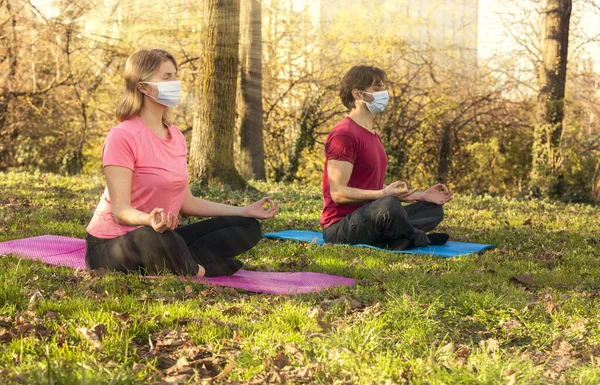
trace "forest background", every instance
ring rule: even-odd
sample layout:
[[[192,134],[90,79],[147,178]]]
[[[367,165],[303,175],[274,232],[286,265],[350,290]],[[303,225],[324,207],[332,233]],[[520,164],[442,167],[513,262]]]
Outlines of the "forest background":
[[[177,57],[185,96],[175,112],[177,124],[186,135],[190,149],[190,167],[193,179],[244,188],[244,180],[295,181],[318,184],[322,180],[323,144],[327,134],[346,112],[338,98],[337,88],[344,73],[354,64],[372,64],[387,70],[392,103],[375,121],[390,158],[388,180],[406,179],[413,187],[423,187],[437,181],[447,182],[456,192],[509,196],[549,196],[570,202],[600,202],[600,79],[597,56],[600,40],[591,25],[600,23],[600,5],[592,0],[506,2],[497,16],[503,27],[477,25],[478,1],[331,1],[248,0],[225,2],[184,0],[160,3],[125,0],[88,1],[0,0],[0,170],[35,170],[73,175],[100,173],[100,148],[107,132],[117,124],[113,113],[122,91],[122,74],[126,58],[138,48],[163,48]],[[484,58],[477,51],[477,34],[488,28],[502,32],[507,49]]]

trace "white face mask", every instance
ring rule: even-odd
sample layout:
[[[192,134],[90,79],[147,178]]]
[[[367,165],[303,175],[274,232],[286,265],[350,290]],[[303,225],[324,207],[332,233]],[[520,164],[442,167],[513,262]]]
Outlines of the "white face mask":
[[[156,98],[153,97],[147,94],[145,95],[153,99],[158,103],[165,106],[174,108],[177,107],[181,97],[182,85],[180,80],[174,80],[176,81],[155,82],[157,83],[147,82],[141,82],[145,84],[156,85],[158,89],[158,93]]]
[[[361,101],[365,103],[370,112],[374,114],[383,112],[387,106],[389,102],[389,94],[387,90],[380,91],[371,93],[366,91],[361,91],[363,92],[372,95],[374,99],[372,102]]]

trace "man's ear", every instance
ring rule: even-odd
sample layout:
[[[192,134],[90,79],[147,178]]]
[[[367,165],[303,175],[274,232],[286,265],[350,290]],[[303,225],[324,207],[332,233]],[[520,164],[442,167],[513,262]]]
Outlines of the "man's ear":
[[[352,95],[355,101],[356,100],[361,100],[362,98],[362,91],[356,88],[352,90]]]

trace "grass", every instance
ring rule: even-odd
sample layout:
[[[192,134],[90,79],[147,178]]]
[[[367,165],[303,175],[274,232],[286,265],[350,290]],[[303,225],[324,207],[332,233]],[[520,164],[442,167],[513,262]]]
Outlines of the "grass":
[[[260,295],[169,278],[152,280],[132,275],[74,271],[10,257],[0,257],[0,384],[116,384],[203,383],[220,374],[215,383],[416,384],[537,384],[548,383],[593,384],[600,383],[600,209],[592,206],[559,204],[543,201],[519,201],[500,198],[458,196],[446,208],[447,217],[440,227],[457,240],[497,244],[497,249],[475,256],[451,259],[395,254],[358,248],[317,246],[264,239],[242,259],[249,269],[315,271],[358,278],[358,285],[309,295],[287,296]],[[44,174],[0,173],[0,241],[45,234],[82,237],[103,188],[102,177],[63,177]],[[298,228],[317,230],[321,204],[318,186],[253,184],[282,202],[282,212],[273,220],[263,222],[264,231]],[[201,193],[206,199],[243,205],[260,196],[211,190]]]

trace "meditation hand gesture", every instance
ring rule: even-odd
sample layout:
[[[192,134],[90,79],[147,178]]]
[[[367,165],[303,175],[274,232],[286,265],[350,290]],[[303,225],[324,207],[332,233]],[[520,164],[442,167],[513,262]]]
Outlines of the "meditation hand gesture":
[[[421,195],[421,201],[433,203],[438,205],[442,205],[452,200],[453,195],[449,188],[443,184],[437,184],[424,191]]]
[[[407,198],[417,191],[417,189],[413,189],[409,190],[406,183],[402,181],[396,181],[387,186],[383,190],[385,196],[393,196],[397,198],[401,201],[407,201],[406,197]]]
[[[178,223],[178,217],[171,212],[165,215],[163,208],[155,208],[149,215],[149,225],[157,232],[162,233],[169,230],[172,230],[177,227]]]
[[[279,209],[279,203],[275,203],[272,199],[272,197],[265,197],[260,200],[249,205],[243,208],[243,215],[249,217],[259,219],[266,219],[273,218],[277,213]]]

